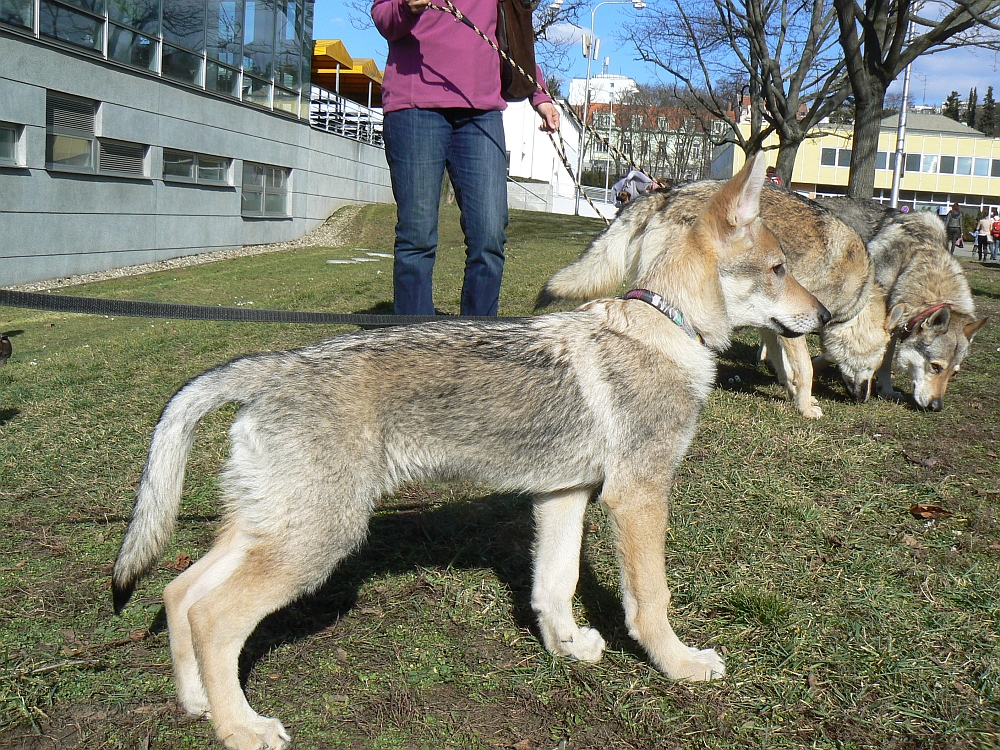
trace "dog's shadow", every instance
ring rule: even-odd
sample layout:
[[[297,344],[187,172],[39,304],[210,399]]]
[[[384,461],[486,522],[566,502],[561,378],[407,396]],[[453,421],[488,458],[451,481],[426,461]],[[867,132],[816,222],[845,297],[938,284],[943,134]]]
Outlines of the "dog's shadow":
[[[331,626],[359,604],[359,591],[363,584],[387,574],[400,575],[424,569],[490,570],[509,591],[516,623],[539,637],[534,614],[530,606],[531,584],[531,552],[534,530],[529,496],[494,494],[470,500],[457,500],[434,507],[421,503],[402,505],[372,518],[367,543],[339,566],[320,590],[267,617],[248,640],[240,659],[240,674],[243,681],[256,663],[275,647],[300,641]],[[600,631],[611,648],[628,651],[642,658],[637,645],[629,638],[617,594],[599,581],[588,561],[585,539],[577,590],[587,622]]]

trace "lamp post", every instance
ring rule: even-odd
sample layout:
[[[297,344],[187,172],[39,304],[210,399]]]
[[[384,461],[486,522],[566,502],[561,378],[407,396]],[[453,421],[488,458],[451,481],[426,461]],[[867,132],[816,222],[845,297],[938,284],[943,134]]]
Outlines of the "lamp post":
[[[614,123],[613,105],[614,103],[614,82],[610,82],[610,88],[611,90],[609,95],[610,103],[610,109],[607,140],[608,146],[606,158],[605,202],[609,204],[609,180],[610,170],[611,148],[612,130]]]
[[[597,9],[603,5],[614,4],[631,4],[635,10],[640,10],[646,7],[646,3],[642,0],[604,0],[591,8],[591,24],[590,29],[591,49],[588,49],[588,61],[585,88],[585,92],[578,158],[577,171],[578,181],[582,176],[582,169],[589,104],[589,86],[591,75],[591,63],[597,52],[597,48],[594,42],[595,13]],[[583,189],[581,184],[576,192],[575,201],[575,215],[579,215],[580,205],[580,195]],[[554,10],[560,10],[564,0],[553,0],[550,8]]]

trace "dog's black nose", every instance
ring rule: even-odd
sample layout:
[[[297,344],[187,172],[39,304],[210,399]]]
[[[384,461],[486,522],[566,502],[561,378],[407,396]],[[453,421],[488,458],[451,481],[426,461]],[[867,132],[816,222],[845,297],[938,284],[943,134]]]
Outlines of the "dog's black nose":
[[[936,412],[940,412],[943,407],[943,403],[941,397],[936,397],[930,401],[928,407],[931,411]]]
[[[829,311],[824,305],[820,304],[820,317],[821,325],[825,326],[832,319],[832,315]]]

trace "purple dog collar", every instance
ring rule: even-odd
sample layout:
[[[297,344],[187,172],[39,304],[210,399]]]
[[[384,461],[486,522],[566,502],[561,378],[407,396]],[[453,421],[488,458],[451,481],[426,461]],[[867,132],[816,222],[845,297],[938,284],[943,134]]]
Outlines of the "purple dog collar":
[[[701,344],[705,343],[701,335],[686,321],[682,312],[665,301],[659,294],[643,289],[633,289],[625,294],[621,299],[638,299],[654,307],[666,316],[690,337]]]

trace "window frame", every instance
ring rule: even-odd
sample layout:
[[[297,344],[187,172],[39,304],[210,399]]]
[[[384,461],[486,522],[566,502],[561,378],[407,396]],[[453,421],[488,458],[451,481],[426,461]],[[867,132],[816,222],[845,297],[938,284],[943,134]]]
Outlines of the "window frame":
[[[24,131],[24,126],[20,124],[5,121],[0,123],[0,130],[6,130],[13,133],[13,154],[10,160],[0,155],[0,168],[16,168],[24,166],[21,145],[21,141]]]
[[[160,178],[165,182],[172,183],[193,184],[222,187],[232,187],[233,158],[187,151],[167,147],[163,147]],[[168,153],[192,157],[191,176],[187,177],[176,175],[167,175],[162,166]],[[225,162],[225,178],[221,181],[207,179],[200,177],[200,162],[201,158],[210,159],[217,159]]]
[[[149,159],[150,145],[137,142],[106,138],[96,138],[97,144],[95,151],[95,174],[108,177],[143,180],[149,180]],[[142,149],[142,173],[136,173],[120,171],[104,168],[101,163],[102,144],[110,145],[133,146]]]
[[[98,154],[96,128],[99,105],[97,101],[66,94],[57,91],[47,90],[46,95],[46,136],[45,167],[46,171],[55,171],[82,174],[97,174],[98,164]],[[61,164],[50,160],[52,139],[60,137],[76,139],[89,142],[90,166],[81,166],[69,164]],[[73,102],[83,105],[88,105],[91,109],[91,120],[89,129],[75,128],[49,122],[50,102],[56,102],[60,101],[68,103]]]
[[[837,148],[829,147],[821,147],[820,160],[820,167],[836,167],[837,163]]]
[[[241,195],[241,216],[245,218],[262,219],[291,219],[289,200],[291,193],[289,188],[292,170],[288,167],[266,164],[244,160],[242,164],[242,178],[240,187]],[[247,186],[247,169],[256,167],[263,168],[262,183],[259,187],[254,185]],[[267,210],[267,198],[277,194],[283,195],[284,199],[283,204],[284,211],[280,213]],[[245,197],[249,194],[260,194],[260,211],[250,210],[245,209]],[[283,173],[283,185],[279,189],[268,185],[272,177],[278,173]]]

